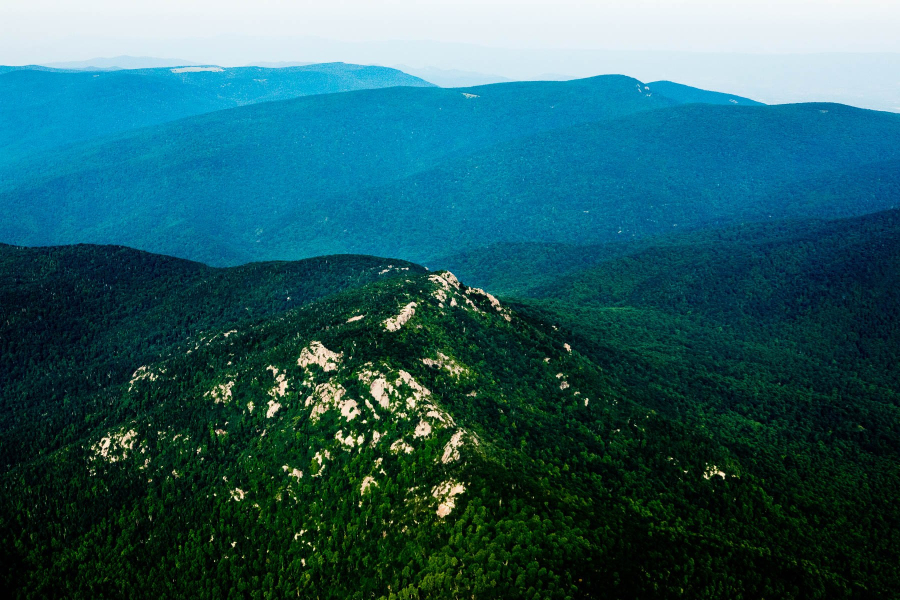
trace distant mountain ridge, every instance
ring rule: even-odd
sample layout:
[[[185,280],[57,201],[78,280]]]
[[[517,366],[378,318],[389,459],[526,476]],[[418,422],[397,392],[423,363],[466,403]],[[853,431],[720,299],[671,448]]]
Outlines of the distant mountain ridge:
[[[426,68],[416,68],[401,64],[397,64],[394,68],[422,78],[441,87],[471,87],[512,81],[510,79],[502,76],[450,69]]]
[[[110,142],[88,144],[23,162],[0,172],[3,206],[16,207],[22,218],[5,224],[1,240],[30,245],[31,209],[47,210],[63,197],[69,206],[83,205],[86,211],[53,221],[74,233],[84,227],[106,229],[105,220],[130,214],[126,229],[137,226],[147,235],[143,241],[129,240],[130,245],[187,257],[188,247],[206,247],[208,262],[231,264],[253,259],[258,248],[297,210],[314,210],[317,202],[352,193],[367,186],[382,185],[432,167],[451,156],[458,156],[530,134],[672,106],[674,101],[644,94],[637,80],[618,76],[570,82],[521,82],[455,90],[404,87],[314,96],[276,103],[264,103],[201,116],[124,135]],[[145,202],[145,191],[154,195],[163,188],[152,180],[162,174],[178,188],[163,202]],[[206,231],[208,209],[220,215],[214,231]],[[37,244],[52,244],[57,239],[51,225]],[[235,233],[251,242],[247,245],[216,237]],[[94,178],[113,164],[118,165],[101,184]],[[164,211],[151,218],[158,224],[145,228],[148,212]],[[171,234],[175,234],[184,241],[166,249]],[[80,242],[100,241],[95,236],[78,234]],[[269,198],[265,203],[246,201],[261,194]],[[247,217],[260,220],[247,230]],[[176,229],[163,225],[179,221]],[[186,73],[191,78],[209,73]]]
[[[323,207],[335,239],[352,251],[400,254],[425,263],[437,256],[416,253],[419,248],[446,248],[445,252],[503,241],[585,244],[623,240],[673,231],[772,219],[849,216],[896,207],[900,182],[897,142],[900,131],[900,117],[836,105],[790,105],[770,107],[731,107],[694,104],[627,116],[603,123],[587,124],[504,143],[381,188],[366,189],[345,201]],[[377,212],[412,214],[402,234],[376,218]],[[296,239],[302,222],[285,231]],[[428,223],[442,223],[437,231],[430,229]],[[364,226],[367,236],[357,234]]]
[[[647,89],[653,93],[657,93],[685,104],[690,103],[713,104],[729,104],[747,106],[762,106],[764,103],[730,94],[705,90],[669,81],[657,81],[646,85]]]
[[[425,81],[393,69],[333,63],[276,69],[253,67],[224,68],[213,66],[202,67],[194,65],[147,69],[102,71],[63,71],[45,68],[0,68],[0,164],[16,157],[32,155],[41,151],[186,117],[249,104],[311,95],[395,86],[432,86]]]
[[[313,97],[210,114],[16,165],[0,177],[0,202],[22,218],[3,225],[1,239],[25,245],[69,242],[120,243],[225,265],[250,260],[297,258],[342,252],[402,256],[421,262],[497,242],[546,242],[584,245],[757,220],[851,216],[891,208],[897,202],[900,119],[896,115],[827,104],[739,106],[714,94],[714,104],[697,104],[694,90],[680,104],[627,77],[611,76],[568,82],[522,82],[458,89],[395,88]],[[66,198],[65,219],[49,220],[39,215]],[[204,216],[216,212],[215,224]],[[404,215],[401,221],[384,215]]]
[[[200,63],[185,60],[154,57],[134,56],[123,55],[114,57],[99,57],[78,61],[47,62],[42,65],[50,68],[76,70],[117,70],[161,68],[198,65]]]

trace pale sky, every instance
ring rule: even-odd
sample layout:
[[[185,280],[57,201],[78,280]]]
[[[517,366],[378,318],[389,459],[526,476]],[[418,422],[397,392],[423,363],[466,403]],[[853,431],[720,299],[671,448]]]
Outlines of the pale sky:
[[[0,0],[0,64],[86,59],[98,55],[162,53],[171,57],[192,47],[181,42],[218,36],[293,37],[313,36],[348,42],[423,40],[475,44],[498,47],[765,53],[850,52],[900,52],[900,0],[382,0]],[[247,56],[246,60],[301,60],[299,56]]]

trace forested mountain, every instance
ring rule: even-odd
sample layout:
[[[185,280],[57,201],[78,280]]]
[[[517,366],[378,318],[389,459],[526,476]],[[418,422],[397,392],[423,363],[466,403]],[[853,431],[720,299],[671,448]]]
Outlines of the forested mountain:
[[[896,206],[900,152],[900,116],[827,104],[773,106],[680,105],[626,77],[603,77],[579,81],[498,84],[465,90],[398,88],[317,96],[252,106],[200,116],[22,162],[0,173],[0,206],[18,219],[0,224],[0,240],[28,245],[76,242],[118,243],[223,265],[274,258],[297,258],[345,252],[405,257],[420,262],[497,242],[603,243],[674,231],[773,219],[851,216]]]
[[[868,262],[872,252],[860,247],[871,234],[873,242],[884,243],[894,232],[896,209],[861,217],[833,220],[792,220],[743,224],[731,227],[690,232],[675,232],[664,235],[604,244],[582,245],[546,243],[499,243],[436,259],[428,266],[448,269],[473,284],[499,294],[526,297],[540,297],[553,294],[554,289],[568,290],[576,279],[591,278],[592,268],[597,268],[597,280],[624,266],[630,267],[642,251],[666,252],[675,247],[670,256],[677,256],[679,251],[689,249],[693,252],[715,250],[722,253],[736,251],[744,247],[757,248],[765,243],[776,244],[780,251],[788,251],[795,239],[813,239],[821,235],[829,256],[845,253],[863,252]],[[711,264],[720,258],[700,253],[691,257]],[[686,260],[681,263],[685,274],[694,266]],[[818,190],[824,198],[830,186]],[[716,284],[714,280],[704,280],[704,284]],[[879,263],[887,257],[880,256]]]
[[[645,83],[624,76],[441,89],[388,69],[336,64],[283,69],[155,69],[84,74],[34,70],[0,72],[0,243],[0,257],[0,587],[22,598],[526,598],[883,598],[900,589],[900,294],[900,116],[823,103],[774,106],[667,82]]]
[[[790,218],[854,216],[897,206],[900,189],[900,116],[825,104],[754,107],[699,105],[693,104],[622,117],[611,121],[581,125],[491,147],[383,187],[369,189],[318,208],[310,220],[290,219],[279,242],[311,253],[321,237],[331,243],[324,248],[405,256],[412,260],[429,262],[441,255],[498,242],[544,242],[584,244],[619,241],[677,231]],[[377,214],[404,214],[402,230]]]
[[[730,450],[743,468],[765,478],[775,502],[795,514],[804,514],[807,525],[843,549],[849,564],[856,561],[854,547],[865,546],[885,553],[868,566],[856,563],[860,581],[894,561],[900,545],[892,496],[898,485],[900,438],[900,380],[896,366],[900,357],[900,279],[900,214],[896,210],[855,219],[749,226],[669,239],[552,282],[546,277],[528,299],[516,300],[516,308],[569,334],[572,346],[588,355],[608,376],[625,387],[630,398],[694,431],[703,431]],[[863,586],[853,593],[860,597],[892,595]],[[865,523],[849,537],[845,522]]]
[[[763,103],[731,94],[705,90],[669,81],[657,81],[645,85],[646,91],[656,94],[660,94],[683,104],[695,103],[710,104],[725,104],[751,106],[761,106]]]
[[[429,266],[450,270],[472,284],[489,290],[493,293],[510,296],[529,296],[534,288],[553,285],[563,276],[581,272],[606,260],[626,256],[639,249],[660,244],[671,238],[680,239],[683,233],[652,237],[641,240],[630,239],[626,241],[601,244],[584,245],[538,242],[498,243],[430,260]]]
[[[801,384],[822,393],[863,393],[869,398],[894,399],[900,384],[895,366],[900,348],[900,299],[894,291],[900,286],[900,213],[897,209],[861,217],[828,221],[792,221],[758,224],[647,239],[625,244],[585,247],[531,244],[500,245],[437,261],[438,265],[456,268],[468,279],[532,306],[558,314],[579,334],[602,344],[611,343],[607,330],[597,331],[597,323],[614,320],[627,343],[659,336],[658,344],[696,346],[685,366],[709,353],[744,363],[762,363],[764,372],[783,383]],[[697,338],[685,343],[684,332]]]
[[[385,278],[423,272],[422,268],[407,262],[355,256],[332,256],[291,263],[258,263],[227,269],[213,269],[198,263],[116,247],[82,246],[26,249],[0,245],[0,341],[4,362],[0,374],[0,429],[3,433],[0,464],[9,464],[10,458],[33,453],[50,453],[84,431],[103,405],[105,388],[127,381],[133,371],[133,363],[158,360],[205,331],[227,327],[246,320],[278,314],[342,290]],[[38,430],[20,430],[17,422],[40,423]],[[65,405],[66,411],[50,409]]]
[[[52,148],[222,109],[260,102],[293,98],[301,96],[396,86],[431,86],[427,82],[391,68],[332,63],[273,69],[257,68],[184,67],[112,71],[69,71],[29,67],[25,68],[0,67],[0,162]]]
[[[259,104],[201,116],[121,136],[113,142],[87,144],[22,162],[0,170],[0,206],[19,216],[0,225],[0,241],[33,244],[55,244],[72,235],[71,242],[115,242],[224,265],[277,254],[271,237],[291,218],[367,186],[382,185],[432,167],[449,156],[463,155],[516,137],[673,105],[673,101],[643,93],[637,80],[615,76],[571,82],[530,82],[485,86],[467,91],[432,88],[396,88],[305,97],[290,101]]]
[[[755,362],[745,375],[678,372],[677,367],[717,325],[687,330],[692,321],[656,307],[615,308],[580,332],[567,332],[562,300],[530,300],[518,310],[441,272],[429,274],[409,263],[350,256],[224,270],[114,247],[27,249],[5,247],[2,251],[3,366],[41,407],[21,403],[22,392],[5,394],[0,509],[2,582],[21,597],[429,597],[876,597],[890,594],[898,582],[897,444],[896,398],[804,391],[818,374],[796,371],[806,382],[780,381],[746,396]],[[878,237],[868,248],[887,261],[881,271],[840,271],[872,290],[889,289],[896,213],[854,223],[859,238]],[[839,256],[839,225],[824,225],[793,246],[802,255]],[[785,267],[791,244],[774,241],[758,279]],[[651,353],[641,338],[621,334],[652,316],[649,338],[663,331]],[[44,451],[18,442],[54,432],[64,438]],[[570,301],[598,312],[608,299],[583,292]],[[737,343],[724,334],[725,344],[703,364],[729,359]],[[721,259],[744,233],[723,234]],[[74,336],[51,334],[33,345],[28,338],[72,329]],[[801,281],[783,296],[799,295],[808,285]],[[589,273],[566,284],[580,291]],[[857,316],[872,312],[870,303],[858,302]],[[799,389],[802,404],[782,402]],[[622,278],[636,280],[647,262]],[[93,381],[75,383],[94,366]],[[666,263],[679,282],[677,259]]]
[[[819,391],[828,393],[848,385],[857,392],[861,381],[869,382],[867,393],[892,399],[900,388],[900,374],[895,367],[900,346],[900,298],[895,291],[900,288],[900,211],[894,210],[858,218],[821,222],[798,222],[748,226],[672,238],[558,279],[539,282],[527,295],[588,310],[606,311],[626,308],[696,322],[694,326],[712,329],[752,345],[774,345],[774,353],[795,356],[788,362],[773,361],[768,372],[805,382]]]
[[[56,68],[38,65],[16,66],[4,65],[0,65],[0,75],[15,71],[27,70],[55,72],[60,71]]]

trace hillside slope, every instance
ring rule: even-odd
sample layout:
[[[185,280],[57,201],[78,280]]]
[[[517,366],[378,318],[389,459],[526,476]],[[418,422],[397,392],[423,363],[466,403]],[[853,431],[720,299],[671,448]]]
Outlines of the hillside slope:
[[[497,145],[396,182],[302,210],[285,219],[273,245],[284,256],[344,251],[404,256],[417,262],[431,262],[441,256],[500,242],[547,242],[584,245],[628,240],[678,231],[791,218],[831,218],[864,214],[896,206],[900,187],[900,116],[833,105],[814,104],[767,107],[684,105],[571,127]],[[382,215],[403,215],[402,225]]]
[[[754,454],[731,438],[735,424],[698,427],[644,406],[643,387],[625,379],[589,346],[572,349],[584,340],[514,311],[483,291],[465,287],[447,272],[425,274],[410,267],[399,276],[352,288],[313,303],[188,335],[170,354],[144,362],[134,359],[130,376],[104,385],[102,409],[94,410],[85,430],[52,452],[17,455],[0,476],[0,580],[19,597],[248,597],[274,595],[326,598],[411,597],[586,598],[728,596],[793,598],[884,595],[897,584],[896,490],[896,434],[867,427],[852,441],[798,441],[788,459],[780,463],[777,441],[759,435]],[[145,266],[131,271],[161,282],[169,270],[192,267],[180,262],[156,263],[143,254]],[[820,455],[836,448],[848,455],[831,463],[830,478],[816,477]],[[21,432],[40,431],[45,414],[16,419]],[[177,288],[169,284],[145,302],[164,308]],[[207,300],[227,312],[236,302],[212,289]],[[48,362],[32,348],[28,383]],[[78,248],[75,254],[94,256],[94,269],[103,270],[104,254]],[[44,406],[47,413],[69,412],[65,398]],[[82,312],[99,321],[110,308],[103,304]],[[85,348],[77,339],[58,341],[76,355]],[[710,398],[696,397],[689,406],[701,414]],[[824,496],[808,493],[827,484]],[[25,331],[13,322],[12,335]]]
[[[602,77],[572,82],[509,83],[462,90],[427,88],[396,88],[314,96],[276,103],[266,103],[200,116],[127,135],[112,142],[84,145],[0,170],[0,206],[18,218],[0,224],[0,240],[15,244],[38,245],[78,242],[117,243],[220,264],[236,264],[254,259],[282,257],[272,247],[272,233],[284,227],[286,219],[298,219],[328,235],[329,225],[311,218],[312,211],[365,187],[384,184],[438,165],[441,160],[534,133],[670,106],[672,101],[642,94],[637,81],[623,77]],[[315,251],[307,256],[332,253]]]
[[[755,244],[761,239],[789,239],[793,235],[808,236],[821,227],[826,228],[829,243],[837,243],[832,234],[844,226],[854,231],[867,220],[851,219],[830,224],[784,221],[750,224],[693,232],[674,231],[660,235],[587,245],[546,242],[499,242],[427,261],[430,268],[449,269],[474,285],[490,289],[493,293],[519,296],[545,293],[557,284],[561,276],[577,273],[603,262],[636,254],[640,251],[658,247],[685,246],[708,247],[724,239],[729,240],[726,248],[733,249],[740,243]],[[818,178],[796,181],[779,190],[778,194],[782,199],[781,212],[795,215],[818,214],[838,216],[854,205],[862,213],[886,207],[895,208],[900,198],[900,161],[869,164],[854,170],[838,171]],[[877,221],[892,213],[872,217]]]
[[[753,106],[761,106],[763,103],[731,94],[701,89],[669,81],[656,81],[646,85],[648,91],[673,99],[682,104],[696,103]]]
[[[634,400],[692,430],[708,432],[716,442],[728,448],[748,472],[764,477],[776,502],[810,516],[808,524],[834,540],[843,536],[844,520],[865,522],[873,511],[893,522],[899,515],[882,511],[892,502],[885,490],[895,487],[900,441],[900,383],[896,366],[900,358],[900,302],[896,293],[900,268],[900,216],[896,210],[855,219],[758,225],[677,237],[543,285],[515,303],[519,312],[555,325],[570,336],[572,346],[588,356]],[[898,536],[867,533],[858,540],[892,555],[900,546]],[[857,566],[863,579],[887,563]],[[848,542],[846,556],[853,556],[857,542]]]
[[[430,86],[427,82],[394,69],[335,63],[278,69],[198,67],[79,72],[32,68],[0,70],[0,162],[61,146],[200,114],[259,102],[288,99],[302,96],[396,86]]]
[[[50,453],[79,435],[103,414],[108,399],[103,390],[129,380],[135,363],[159,360],[201,333],[280,313],[346,289],[381,279],[423,272],[422,268],[407,262],[354,256],[332,256],[291,263],[259,263],[228,269],[213,269],[197,263],[116,247],[79,246],[63,248],[19,248],[0,245],[0,342],[3,356],[0,371],[0,457],[0,471],[23,455]],[[21,430],[21,423],[40,423],[37,430]],[[65,411],[50,410],[62,403],[67,407]]]
[[[126,136],[114,142],[85,146],[0,172],[0,207],[18,218],[0,224],[0,240],[15,244],[117,243],[223,265],[274,258],[297,258],[345,252],[398,256],[421,262],[497,242],[600,243],[690,229],[772,219],[851,216],[894,207],[900,178],[900,116],[825,104],[774,106],[671,105],[672,101],[645,93],[633,79],[606,77],[574,82],[498,84],[469,90],[401,88],[309,97],[281,103],[269,103],[201,116]]]
[[[528,292],[531,297],[554,299],[583,306],[644,308],[681,316],[695,315],[709,327],[723,327],[748,340],[760,342],[780,337],[800,355],[826,363],[839,356],[840,371],[855,370],[859,376],[870,381],[880,380],[887,390],[900,388],[899,374],[894,368],[900,337],[896,316],[900,316],[900,297],[894,292],[900,285],[900,209],[855,218],[821,221],[753,225],[669,238],[662,244],[650,246],[536,287]]]

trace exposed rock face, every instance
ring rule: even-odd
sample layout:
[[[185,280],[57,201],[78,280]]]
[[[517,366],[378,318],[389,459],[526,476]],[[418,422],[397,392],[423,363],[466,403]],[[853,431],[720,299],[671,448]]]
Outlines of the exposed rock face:
[[[383,323],[387,331],[394,332],[402,328],[415,314],[415,310],[417,306],[417,302],[411,302],[403,307],[397,316],[388,319]]]
[[[181,432],[164,431],[165,471],[157,465],[157,455],[140,457],[145,478],[189,480],[190,463],[213,462],[224,452],[233,453],[223,475],[218,475],[209,493],[256,522],[259,510],[288,510],[297,523],[288,534],[305,555],[297,561],[311,569],[319,548],[329,543],[324,529],[335,508],[360,511],[360,519],[376,520],[377,537],[404,536],[427,527],[452,526],[453,518],[461,518],[483,460],[489,461],[496,448],[484,434],[477,410],[509,414],[504,386],[518,386],[516,378],[499,378],[490,373],[491,363],[479,364],[481,348],[446,333],[461,321],[484,337],[497,330],[510,334],[509,311],[488,293],[462,286],[450,272],[423,275],[386,300],[398,308],[395,317],[365,318],[383,310],[382,305],[347,306],[309,322],[287,318],[260,332],[244,328],[239,335],[213,336],[219,345],[197,345],[191,364],[209,364],[194,398],[202,398],[211,420],[188,446]],[[559,395],[568,353],[547,351],[530,359],[532,371],[542,377],[543,393],[549,388]],[[104,436],[95,446],[98,457],[122,462],[142,438],[139,426]],[[167,380],[158,364],[135,373],[136,386],[162,386]],[[542,359],[553,355],[553,370]],[[571,398],[580,408],[583,397]]]
[[[458,482],[449,479],[433,489],[432,494],[434,498],[438,499],[439,503],[436,513],[438,517],[443,518],[447,517],[455,507],[455,501],[454,497],[464,493],[466,489],[464,485]]]
[[[303,349],[297,362],[298,366],[305,368],[313,364],[320,366],[324,371],[329,372],[337,369],[344,354],[330,351],[321,342],[313,341],[310,345]]]

